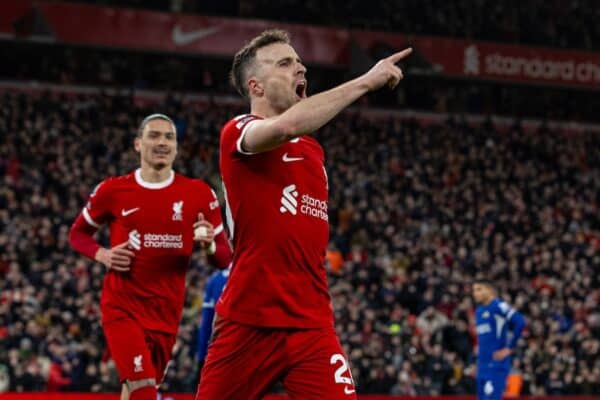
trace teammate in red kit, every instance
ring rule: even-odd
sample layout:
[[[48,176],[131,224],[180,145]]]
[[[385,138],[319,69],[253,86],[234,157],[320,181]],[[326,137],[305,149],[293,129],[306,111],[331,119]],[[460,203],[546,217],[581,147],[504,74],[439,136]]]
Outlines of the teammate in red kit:
[[[233,266],[228,283],[216,308],[218,317],[196,397],[197,400],[260,399],[276,381],[281,380],[286,391],[292,399],[356,399],[354,383],[343,351],[333,327],[333,315],[323,261],[328,241],[328,187],[323,148],[309,135],[321,127],[347,106],[366,93],[386,85],[394,88],[403,77],[401,70],[394,64],[412,52],[407,49],[382,60],[363,76],[322,93],[307,98],[306,70],[284,31],[270,30],[259,35],[236,54],[231,73],[233,84],[250,103],[251,114],[239,116],[228,122],[221,131],[220,165],[226,197],[226,214],[234,248]]]
[[[220,268],[227,267],[231,259],[231,251],[224,233],[217,196],[203,181],[188,178],[174,172],[172,167],[177,151],[176,131],[172,120],[163,114],[153,114],[144,119],[135,138],[135,149],[140,153],[141,167],[128,175],[110,178],[99,184],[90,196],[88,202],[72,226],[69,239],[73,248],[82,254],[105,265],[108,270],[104,280],[101,301],[102,323],[109,350],[115,362],[123,385],[122,398],[134,400],[156,400],[157,386],[161,382],[174,345],[184,302],[185,278],[195,241],[205,248],[211,263]],[[92,236],[104,224],[109,224],[111,249],[102,248]]]

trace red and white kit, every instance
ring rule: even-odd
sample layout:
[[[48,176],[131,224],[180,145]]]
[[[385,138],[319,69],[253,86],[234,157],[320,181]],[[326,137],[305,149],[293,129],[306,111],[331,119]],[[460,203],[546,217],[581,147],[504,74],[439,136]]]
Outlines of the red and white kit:
[[[290,396],[300,399],[355,399],[354,386],[345,356],[333,327],[333,316],[325,269],[323,263],[329,235],[328,214],[328,184],[323,149],[313,137],[303,136],[264,153],[246,154],[241,147],[242,136],[260,116],[242,115],[228,122],[221,131],[220,165],[226,197],[226,214],[234,249],[233,267],[227,285],[216,307],[217,317],[213,342],[210,346],[196,399],[259,399],[275,380],[281,380]]]
[[[154,377],[160,383],[166,365],[170,358],[184,303],[185,277],[194,245],[193,224],[197,221],[200,211],[215,228],[215,233],[222,237],[221,242],[225,241],[218,200],[208,185],[201,181],[188,178],[172,171],[169,179],[160,183],[150,183],[142,179],[140,169],[130,174],[107,179],[98,185],[90,196],[87,204],[73,225],[71,232],[71,242],[74,248],[92,259],[100,246],[92,237],[93,233],[104,224],[109,224],[111,248],[127,241],[135,256],[128,272],[108,270],[104,279],[101,300],[102,323],[110,351],[116,363],[121,380],[135,380]],[[220,245],[211,262],[218,266],[226,268],[230,254],[228,246]]]

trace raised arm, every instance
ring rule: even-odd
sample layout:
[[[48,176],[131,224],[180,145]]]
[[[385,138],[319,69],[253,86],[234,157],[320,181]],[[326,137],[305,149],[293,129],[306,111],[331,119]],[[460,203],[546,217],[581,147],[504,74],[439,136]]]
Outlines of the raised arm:
[[[243,151],[249,153],[257,153],[270,150],[294,138],[313,133],[333,118],[341,111],[366,93],[378,89],[387,84],[393,90],[403,78],[402,70],[395,65],[412,52],[412,48],[408,48],[379,61],[369,71],[357,78],[347,82],[327,91],[309,97],[295,104],[280,115],[262,120],[253,120],[242,140],[241,146]]]

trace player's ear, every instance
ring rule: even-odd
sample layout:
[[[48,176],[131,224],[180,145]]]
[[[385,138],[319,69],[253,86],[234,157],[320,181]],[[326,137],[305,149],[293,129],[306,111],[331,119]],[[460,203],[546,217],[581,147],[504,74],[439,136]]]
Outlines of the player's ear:
[[[249,78],[247,82],[248,88],[249,93],[254,95],[260,97],[264,94],[264,89],[262,83],[254,76]]]
[[[138,154],[141,150],[141,138],[140,136],[136,136],[136,138],[134,140],[134,147],[137,153],[138,151]]]

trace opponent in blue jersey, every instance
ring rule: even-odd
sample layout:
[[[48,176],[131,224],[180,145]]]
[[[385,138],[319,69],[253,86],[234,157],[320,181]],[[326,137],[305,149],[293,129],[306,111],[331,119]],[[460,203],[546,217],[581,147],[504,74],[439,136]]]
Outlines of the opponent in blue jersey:
[[[197,345],[197,359],[202,364],[206,356],[209,342],[212,334],[213,320],[215,313],[214,308],[226,284],[230,271],[231,265],[227,269],[215,271],[209,279],[205,287],[205,292],[203,302],[202,312],[200,325],[198,330]]]
[[[496,297],[495,289],[489,280],[477,280],[473,285],[473,296],[478,306],[476,310],[476,328],[478,340],[477,379],[477,396],[479,400],[500,400],[505,390],[507,377],[511,367],[511,355],[525,326],[525,321],[522,315],[503,301]]]

